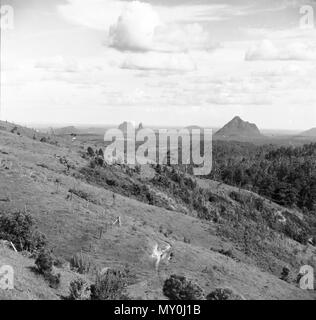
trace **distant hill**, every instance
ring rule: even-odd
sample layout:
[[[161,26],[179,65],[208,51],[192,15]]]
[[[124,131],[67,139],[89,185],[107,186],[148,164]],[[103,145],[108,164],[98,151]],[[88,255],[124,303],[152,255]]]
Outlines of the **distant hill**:
[[[225,140],[237,140],[237,141],[241,140],[243,141],[248,140],[259,139],[264,137],[261,133],[256,125],[252,123],[243,120],[238,116],[236,116],[221,129],[214,134],[214,139]]]
[[[80,132],[80,130],[73,126],[66,126],[68,127],[58,128],[54,129],[54,133],[58,135],[62,135],[79,134]]]
[[[315,137],[316,139],[316,127],[314,128],[313,128],[309,130],[303,132],[298,136],[305,137]]]
[[[29,128],[16,124],[5,121],[1,121],[0,119],[0,132],[3,131],[5,131],[13,133],[20,136],[26,136],[30,138],[36,137],[40,138],[44,135],[39,132],[39,131],[35,129]]]

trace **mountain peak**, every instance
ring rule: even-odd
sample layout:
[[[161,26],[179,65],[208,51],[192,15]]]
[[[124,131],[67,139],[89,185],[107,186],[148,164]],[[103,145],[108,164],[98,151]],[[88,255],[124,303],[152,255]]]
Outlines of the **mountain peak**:
[[[239,116],[235,116],[231,121],[227,123],[224,127],[215,133],[214,137],[219,139],[238,140],[250,140],[258,138],[261,138],[262,136],[256,124],[252,123],[242,120]]]
[[[238,122],[242,122],[244,121],[240,118],[242,117],[236,116],[230,121]]]

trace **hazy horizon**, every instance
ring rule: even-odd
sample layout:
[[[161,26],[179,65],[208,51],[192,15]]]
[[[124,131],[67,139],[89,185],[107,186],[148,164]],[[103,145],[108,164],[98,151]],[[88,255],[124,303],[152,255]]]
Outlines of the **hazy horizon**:
[[[78,129],[99,129],[106,128],[117,127],[125,121],[123,120],[118,123],[105,123],[101,124],[91,123],[60,123],[22,123],[16,122],[16,124],[28,127],[39,129],[50,129],[48,128],[58,129],[70,127],[75,127]],[[292,134],[303,132],[313,128],[286,129],[278,128],[258,128],[262,133],[271,134],[275,133],[276,134],[280,133],[281,134],[289,134],[294,133]],[[195,123],[182,126],[176,125],[177,124],[170,125],[156,124],[144,123],[140,121],[135,124],[143,123],[144,127],[155,128],[182,128],[190,126],[199,125]],[[222,124],[224,125],[219,126],[215,126],[211,125],[207,126],[199,126],[205,128],[209,128],[213,130],[218,130],[222,128],[226,123]],[[242,119],[246,121],[248,120]]]

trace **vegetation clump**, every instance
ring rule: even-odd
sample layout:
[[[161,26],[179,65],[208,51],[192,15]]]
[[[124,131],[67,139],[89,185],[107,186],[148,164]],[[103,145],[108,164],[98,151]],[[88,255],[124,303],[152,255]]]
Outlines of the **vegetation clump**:
[[[69,300],[89,300],[91,294],[90,287],[86,281],[80,278],[73,280],[70,284],[70,290],[69,288],[70,293],[68,299]]]
[[[81,252],[76,254],[71,258],[70,263],[70,265],[71,269],[78,273],[83,274],[89,273],[89,272],[92,268],[92,263],[89,257]]]
[[[97,274],[95,283],[91,287],[91,300],[123,300],[127,298],[125,294],[124,294],[126,287],[128,283],[127,275],[123,271],[119,270],[108,269],[105,273],[99,273]]]
[[[244,300],[244,298],[240,295],[236,293],[231,289],[225,288],[217,288],[209,294],[207,295],[206,300]]]
[[[31,253],[39,251],[46,246],[47,243],[45,235],[38,231],[35,225],[35,222],[33,218],[29,213],[25,212],[18,211],[13,213],[4,213],[0,212],[0,239],[5,240],[12,242],[18,251],[23,251],[25,250],[31,252]]]
[[[44,276],[45,280],[49,283],[50,287],[56,289],[58,288],[60,284],[61,278],[60,274],[54,274],[53,271],[53,267],[54,259],[50,251],[43,249],[38,255],[36,259],[35,264],[39,273]]]
[[[163,290],[164,295],[171,300],[204,300],[204,293],[199,285],[188,280],[183,276],[176,275],[172,275],[171,277],[167,279],[164,283]]]

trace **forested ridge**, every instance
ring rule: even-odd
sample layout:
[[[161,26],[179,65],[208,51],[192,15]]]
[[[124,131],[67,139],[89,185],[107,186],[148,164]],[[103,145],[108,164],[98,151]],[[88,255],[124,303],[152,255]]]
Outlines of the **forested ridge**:
[[[316,207],[316,143],[307,144],[299,147],[277,147],[272,145],[258,146],[248,143],[224,142],[215,141],[213,148],[213,170],[208,178],[221,181],[227,184],[250,190],[276,202],[281,205],[292,207],[296,206],[304,211],[315,211]]]

